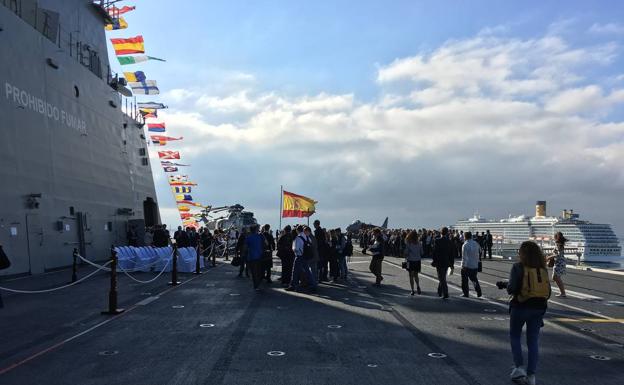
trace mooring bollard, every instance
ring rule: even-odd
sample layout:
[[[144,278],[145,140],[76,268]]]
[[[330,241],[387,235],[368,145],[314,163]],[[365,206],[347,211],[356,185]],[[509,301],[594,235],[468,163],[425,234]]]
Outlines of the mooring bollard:
[[[199,270],[201,269],[200,262],[200,247],[199,244],[195,250],[196,252],[196,263],[195,270],[194,274],[199,275],[203,273]]]
[[[74,247],[73,254],[72,274],[72,278],[71,282],[73,283],[77,281],[77,268],[78,250],[75,248]]]
[[[110,315],[115,315],[119,314],[125,310],[123,309],[117,309],[117,270],[116,272],[117,265],[117,253],[114,248],[114,246],[111,246],[111,262],[110,267],[111,273],[110,278],[109,303],[108,310],[101,312],[101,314]]]
[[[172,268],[171,281],[169,285],[175,286],[181,283],[177,279],[177,244],[174,244],[173,247],[172,264]]]

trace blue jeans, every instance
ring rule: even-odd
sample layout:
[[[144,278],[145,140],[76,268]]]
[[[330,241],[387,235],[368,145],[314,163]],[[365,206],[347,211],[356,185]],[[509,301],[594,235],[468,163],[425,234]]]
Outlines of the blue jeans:
[[[294,262],[292,277],[291,282],[289,286],[297,288],[299,285],[301,273],[305,274],[307,280],[310,288],[314,288],[317,286],[316,279],[313,275],[310,267],[308,261],[301,256],[296,256]]]
[[[535,373],[537,367],[539,351],[538,345],[539,343],[539,335],[540,329],[543,325],[543,317],[546,310],[518,307],[512,307],[510,313],[510,341],[514,364],[518,367],[523,365],[523,358],[521,340],[523,326],[526,324],[526,334],[528,354],[527,374],[531,375]]]

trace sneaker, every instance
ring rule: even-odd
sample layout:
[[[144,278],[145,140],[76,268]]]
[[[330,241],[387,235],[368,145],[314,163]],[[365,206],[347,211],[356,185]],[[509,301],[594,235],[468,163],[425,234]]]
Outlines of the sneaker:
[[[511,380],[516,383],[523,384],[527,376],[526,371],[521,367],[514,367],[510,375]]]
[[[560,293],[555,295],[557,296],[555,297],[563,298],[567,298],[566,294],[562,294]]]
[[[462,294],[462,297],[468,298],[470,296],[467,294]]]
[[[529,385],[535,385],[536,383],[536,379],[534,374],[533,374],[526,376],[526,384]]]

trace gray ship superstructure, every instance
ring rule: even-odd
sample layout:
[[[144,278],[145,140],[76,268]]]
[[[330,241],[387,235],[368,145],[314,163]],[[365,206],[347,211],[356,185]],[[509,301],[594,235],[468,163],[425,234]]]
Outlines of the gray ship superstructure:
[[[3,182],[0,188],[0,242],[14,265],[0,274],[39,273],[71,264],[74,247],[87,258],[100,260],[108,257],[110,245],[125,243],[128,226],[135,226],[140,236],[145,225],[152,225],[160,221],[154,183],[141,122],[127,111],[122,111],[123,102],[109,68],[104,25],[110,21],[106,9],[100,4],[82,0],[0,0],[0,176]]]
[[[537,201],[536,206],[536,213],[534,217],[520,216],[494,221],[484,219],[477,215],[469,219],[459,220],[454,228],[458,230],[476,232],[484,232],[489,229],[499,246],[508,245],[517,245],[526,240],[533,240],[539,243],[547,250],[554,248],[554,234],[560,231],[568,241],[565,248],[574,248],[574,255],[566,255],[574,260],[579,256],[581,261],[590,262],[612,262],[621,258],[622,252],[618,239],[609,224],[598,224],[580,219],[580,215],[570,210],[565,210],[560,217],[546,216],[546,201]]]

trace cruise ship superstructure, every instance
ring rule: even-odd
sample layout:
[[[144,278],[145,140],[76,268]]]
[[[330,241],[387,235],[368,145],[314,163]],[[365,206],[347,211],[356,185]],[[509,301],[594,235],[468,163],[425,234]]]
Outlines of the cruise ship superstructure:
[[[575,251],[565,256],[572,259],[579,257],[581,261],[590,262],[612,262],[622,257],[622,250],[617,237],[609,224],[599,224],[581,220],[579,215],[572,210],[564,210],[561,216],[546,216],[546,201],[537,201],[535,217],[528,217],[524,215],[495,221],[482,218],[477,215],[469,219],[459,220],[454,228],[461,231],[482,232],[490,230],[496,243],[500,246],[505,245],[516,245],[527,240],[533,240],[539,243],[545,249],[552,249],[554,245],[553,235],[560,230],[568,241],[565,247]]]

